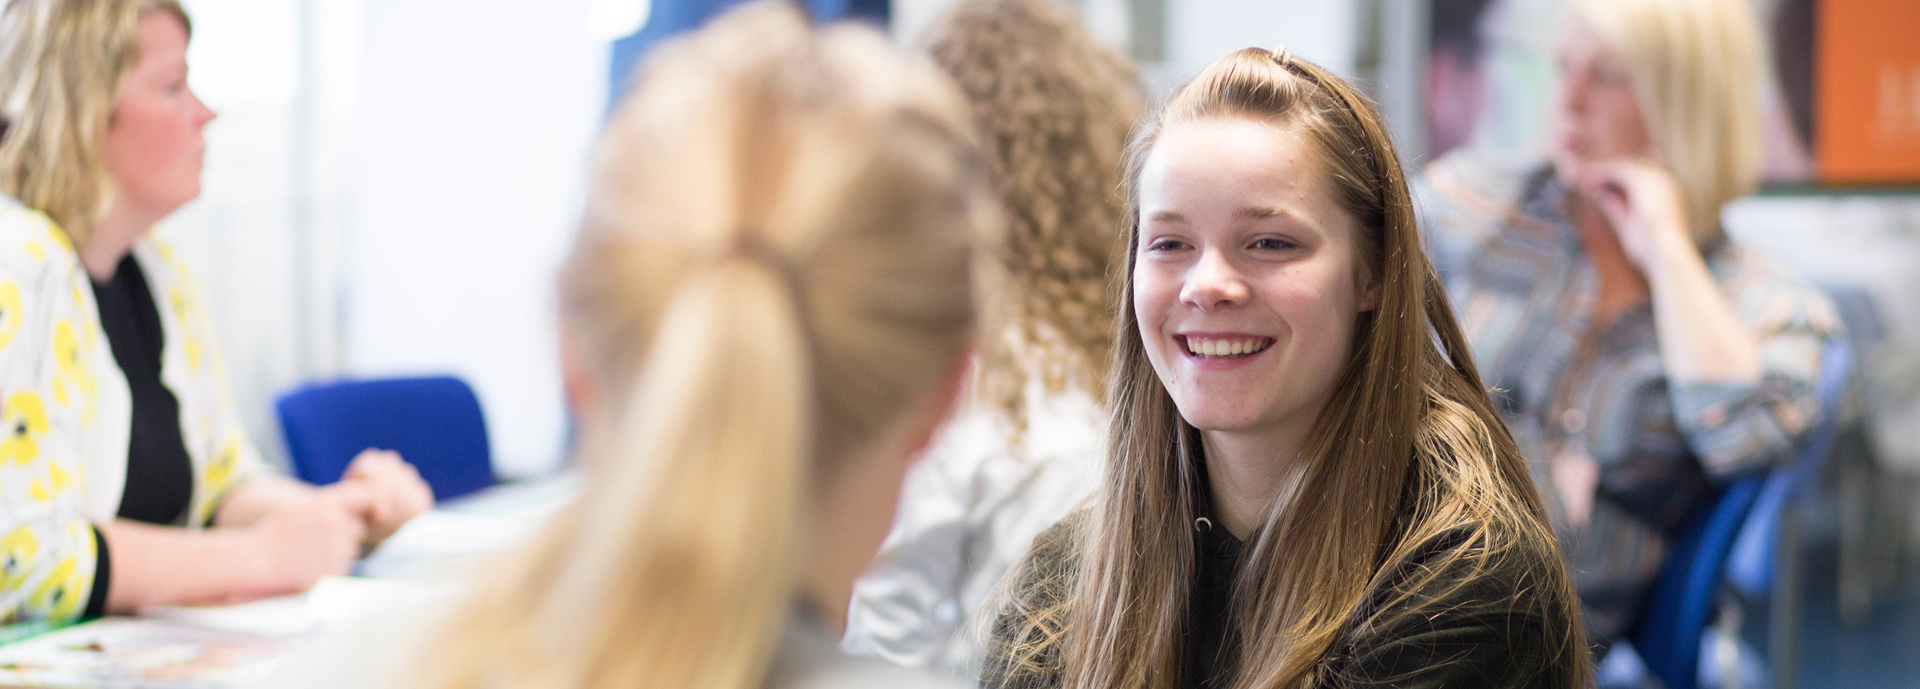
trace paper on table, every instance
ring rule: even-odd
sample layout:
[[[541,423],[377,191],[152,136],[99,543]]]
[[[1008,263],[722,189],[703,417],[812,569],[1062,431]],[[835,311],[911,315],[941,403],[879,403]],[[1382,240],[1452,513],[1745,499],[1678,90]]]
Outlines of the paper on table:
[[[289,640],[199,627],[157,620],[127,618],[105,618],[0,646],[0,684],[20,686],[167,689],[216,689],[243,685],[267,674]]]
[[[488,556],[526,542],[557,513],[576,498],[582,485],[576,474],[524,484],[504,485],[438,507],[411,520],[355,567],[356,575],[381,578],[405,577],[441,579],[460,574]]]
[[[323,578],[306,593],[226,606],[149,606],[138,611],[142,618],[170,621],[210,629],[272,637],[292,637],[321,629],[350,618],[426,595],[441,587],[437,585],[407,580],[378,580],[355,577],[329,577]]]

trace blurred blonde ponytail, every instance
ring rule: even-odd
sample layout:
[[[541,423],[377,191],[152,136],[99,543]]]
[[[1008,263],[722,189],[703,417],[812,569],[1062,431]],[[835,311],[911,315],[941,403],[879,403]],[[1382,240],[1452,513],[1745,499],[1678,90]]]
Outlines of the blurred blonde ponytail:
[[[761,1],[729,14],[699,33],[660,47],[599,141],[587,213],[560,280],[562,324],[574,349],[609,401],[600,415],[581,418],[581,459],[590,478],[581,502],[549,528],[533,548],[515,555],[455,614],[409,685],[450,689],[488,686],[758,688],[792,607],[816,491],[842,458],[858,453],[940,380],[967,348],[974,318],[970,276],[978,243],[996,218],[957,94],[927,65],[905,61],[869,28],[810,29],[791,5]]]

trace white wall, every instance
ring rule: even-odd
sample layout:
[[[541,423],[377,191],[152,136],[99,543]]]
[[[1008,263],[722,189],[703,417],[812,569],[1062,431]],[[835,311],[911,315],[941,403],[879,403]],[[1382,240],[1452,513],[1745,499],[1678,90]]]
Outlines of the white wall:
[[[361,62],[345,256],[345,369],[361,376],[450,370],[475,384],[489,419],[497,467],[503,474],[535,474],[557,464],[565,430],[555,345],[553,277],[576,222],[586,149],[602,109],[607,44],[592,37],[586,0],[380,0],[364,4]]]
[[[1168,82],[1162,88],[1177,86],[1214,60],[1233,51],[1249,47],[1274,48],[1284,44],[1290,53],[1313,61],[1337,73],[1352,76],[1359,36],[1359,2],[1352,0],[1334,2],[1323,0],[1167,0],[1167,64],[1161,73]]]
[[[294,0],[191,0],[185,4],[196,23],[189,55],[193,88],[220,115],[207,129],[208,147],[202,197],[163,223],[160,234],[174,243],[195,268],[214,323],[242,417],[252,438],[272,460],[283,461],[284,453],[271,406],[274,393],[302,378],[298,357],[301,310],[297,308],[296,255],[291,200],[294,195],[293,148],[298,79],[297,6]]]
[[[586,148],[602,112],[606,43],[589,24],[608,24],[607,0],[559,0],[188,0],[196,30],[190,55],[195,89],[222,115],[209,128],[205,194],[166,223],[166,231],[198,269],[248,430],[270,457],[284,456],[271,405],[274,395],[306,379],[449,372],[474,384],[488,417],[497,467],[505,475],[532,475],[558,464],[564,432],[552,310],[554,273],[575,222]],[[616,24],[644,14],[614,12]]]

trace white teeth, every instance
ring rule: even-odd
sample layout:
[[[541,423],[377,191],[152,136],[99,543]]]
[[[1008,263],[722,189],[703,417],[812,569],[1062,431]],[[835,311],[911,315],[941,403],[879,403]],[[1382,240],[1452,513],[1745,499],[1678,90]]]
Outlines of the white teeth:
[[[1237,356],[1250,354],[1264,348],[1265,343],[1260,340],[1204,340],[1188,339],[1187,344],[1190,353],[1202,356]]]

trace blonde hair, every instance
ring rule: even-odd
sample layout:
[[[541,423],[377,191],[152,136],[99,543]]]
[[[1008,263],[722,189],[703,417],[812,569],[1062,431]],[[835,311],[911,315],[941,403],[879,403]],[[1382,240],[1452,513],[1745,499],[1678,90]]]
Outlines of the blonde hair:
[[[1759,182],[1764,162],[1760,88],[1765,63],[1759,24],[1749,0],[1573,0],[1573,13],[1623,59],[1658,159],[1674,175],[1684,193],[1693,239],[1703,248],[1721,238],[1720,212],[1727,203],[1752,191]]]
[[[502,571],[455,614],[412,686],[636,687],[747,688],[763,683],[779,632],[792,608],[813,496],[841,459],[862,451],[961,361],[975,321],[970,277],[978,234],[993,228],[992,202],[957,94],[930,65],[902,60],[872,29],[846,26],[814,31],[788,3],[756,2],[729,13],[698,32],[658,47],[597,143],[586,214],[560,278],[562,324],[586,371],[604,384],[611,407],[605,418],[582,418],[580,451],[589,479],[584,496],[529,548],[502,562]]]
[[[1165,127],[1211,118],[1236,117],[1271,123],[1310,141],[1339,205],[1357,221],[1357,283],[1379,288],[1380,307],[1358,317],[1353,354],[1304,447],[1302,475],[1286,509],[1268,514],[1250,537],[1244,562],[1236,573],[1230,623],[1241,642],[1235,687],[1293,687],[1326,680],[1324,661],[1342,635],[1392,627],[1391,604],[1356,624],[1353,617],[1367,597],[1390,585],[1390,575],[1443,534],[1464,534],[1459,543],[1425,565],[1390,595],[1416,602],[1448,593],[1429,590],[1447,570],[1481,572],[1497,561],[1524,573],[1533,594],[1484,604],[1505,614],[1539,615],[1557,686],[1581,686],[1590,672],[1576,598],[1525,463],[1483,386],[1436,274],[1423,252],[1403,171],[1377,112],[1355,89],[1321,67],[1261,49],[1245,49],[1217,60],[1177,93],[1133,140],[1126,174],[1130,189],[1128,265],[1136,258],[1140,218],[1136,188],[1144,160]],[[1063,569],[1030,556],[988,667],[1008,675],[1002,686],[1064,686],[1079,689],[1173,687],[1179,683],[1195,558],[1194,523],[1208,490],[1199,431],[1184,421],[1147,357],[1132,303],[1132,271],[1122,281],[1112,384],[1109,470],[1074,546],[1076,563]],[[1415,606],[1400,606],[1401,615],[1422,612]]]
[[[42,211],[66,232],[75,245],[84,247],[96,222],[112,204],[113,182],[107,171],[103,148],[109,123],[118,101],[121,84],[139,58],[138,25],[151,12],[164,12],[176,18],[191,37],[191,20],[177,0],[9,0],[0,14],[0,116],[6,123],[0,142],[0,190],[26,206]]]
[[[990,174],[1008,220],[996,258],[1005,275],[987,285],[978,394],[1013,424],[1017,439],[1027,423],[1026,392],[1035,381],[1046,394],[1058,395],[1073,387],[1101,402],[1113,335],[1110,281],[1118,264],[1125,206],[1119,180],[1122,151],[1145,100],[1133,64],[1123,55],[1099,44],[1060,0],[967,0],[955,4],[928,32],[928,52],[953,77],[971,104],[973,120],[981,132]]]

